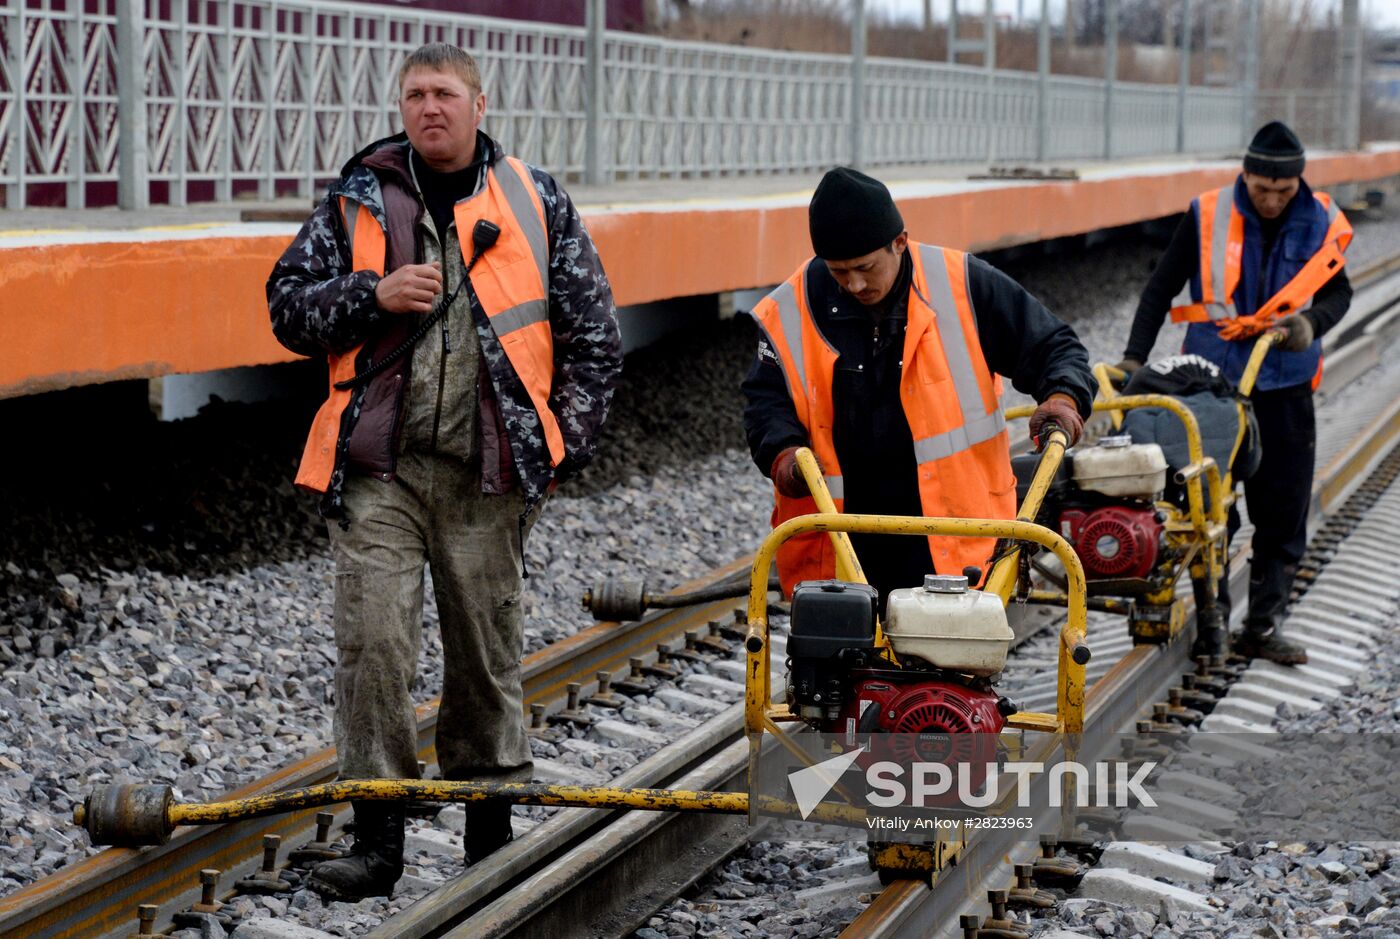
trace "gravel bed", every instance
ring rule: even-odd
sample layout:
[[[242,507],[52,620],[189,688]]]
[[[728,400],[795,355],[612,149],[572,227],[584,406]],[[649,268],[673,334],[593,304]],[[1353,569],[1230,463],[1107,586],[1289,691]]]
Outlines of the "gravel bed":
[[[709,659],[691,662],[672,659],[679,672],[677,678],[658,681],[650,693],[629,696],[627,705],[616,710],[583,705],[597,723],[589,727],[571,724],[556,726],[559,739],[531,738],[538,779],[602,784],[630,769],[660,748],[730,705],[741,687],[716,680]],[[244,920],[272,917],[337,936],[361,936],[462,872],[461,848],[465,817],[460,807],[448,805],[432,820],[410,819],[405,848],[405,874],[391,899],[372,897],[356,903],[325,902],[307,889],[298,889],[285,897],[239,897],[233,909]],[[513,826],[517,838],[561,810],[553,807],[517,806]],[[192,930],[176,932],[171,939],[208,939]],[[773,625],[781,632],[786,629],[785,617],[777,616]],[[740,652],[736,645],[729,661],[736,661]],[[695,676],[709,676],[711,680],[691,681]]]
[[[1250,935],[1363,935],[1373,937],[1400,937],[1400,843],[1286,842],[1240,843],[1217,864],[1214,896],[1225,908],[1220,919]],[[1400,734],[1400,619],[1392,618],[1379,633],[1379,643],[1368,655],[1368,669],[1358,674],[1357,680],[1314,711],[1302,713],[1280,703],[1274,725],[1281,733],[1328,734]]]
[[[94,852],[68,822],[74,804],[93,784],[122,777],[173,783],[189,798],[211,798],[327,745],[331,708],[330,563],[314,501],[289,484],[322,380],[313,366],[296,372],[309,390],[289,405],[213,404],[195,419],[159,424],[144,413],[144,383],[109,386],[0,402],[0,414],[17,438],[43,441],[0,473],[8,498],[0,509],[0,768],[0,896]],[[653,584],[667,587],[748,552],[766,528],[770,492],[742,444],[738,384],[752,356],[754,328],[744,317],[669,339],[631,357],[596,466],[556,494],[528,545],[527,646],[533,650],[589,624],[578,598],[603,575],[644,570]],[[1080,330],[1093,357],[1114,360],[1154,247],[1128,240],[1085,254],[1004,263]],[[440,651],[430,598],[417,691],[426,698],[438,688]],[[1357,249],[1370,229],[1358,226]]]
[[[84,390],[0,403],[0,413],[20,432],[51,440],[53,425],[72,430],[26,465],[4,469],[6,490],[30,495],[0,508],[6,548],[0,571],[0,768],[0,896],[94,852],[68,819],[91,785],[128,777],[174,784],[186,798],[210,799],[327,745],[333,705],[332,566],[314,500],[290,486],[314,396],[292,406],[215,404],[193,420],[161,424],[144,415],[140,398]],[[677,336],[631,358],[597,466],[555,495],[527,545],[527,650],[534,650],[591,624],[579,598],[601,577],[642,571],[661,587],[688,580],[750,551],[766,528],[770,489],[741,446],[738,383],[753,351],[753,327],[745,320],[718,324],[703,335]],[[440,687],[441,649],[430,590],[416,696],[427,699]],[[662,392],[662,376],[677,374],[685,359],[687,381]],[[141,455],[125,461],[93,461],[91,453]]]

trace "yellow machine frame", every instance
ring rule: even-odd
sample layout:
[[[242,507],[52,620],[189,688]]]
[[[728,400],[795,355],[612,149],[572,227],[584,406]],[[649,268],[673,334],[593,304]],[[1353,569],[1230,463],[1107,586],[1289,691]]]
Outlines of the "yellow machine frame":
[[[1126,377],[1123,371],[1099,362],[1094,367],[1101,399],[1094,402],[1093,411],[1110,415],[1115,429],[1121,426],[1125,410],[1153,407],[1168,410],[1182,422],[1187,438],[1189,464],[1175,473],[1175,482],[1186,486],[1187,504],[1184,516],[1173,503],[1157,503],[1167,516],[1166,534],[1178,554],[1165,585],[1128,606],[1129,632],[1137,643],[1162,643],[1174,638],[1185,626],[1185,606],[1175,593],[1183,569],[1201,589],[1213,593],[1228,564],[1228,511],[1236,496],[1229,467],[1222,468],[1204,454],[1200,428],[1193,413],[1175,397],[1163,395],[1119,395],[1115,383]],[[1237,391],[1246,398],[1252,391],[1267,351],[1282,337],[1272,331],[1258,337],[1244,371]],[[1027,597],[1032,602],[1064,604],[1064,595],[1036,590]],[[1007,409],[1007,419],[1028,417],[1034,410],[1030,405]],[[1242,440],[1246,427],[1241,419],[1239,433]]]
[[[837,578],[853,582],[866,583],[848,534],[861,533],[994,538],[1038,544],[1052,552],[1066,570],[1068,615],[1060,633],[1057,672],[1057,701],[1055,714],[1020,711],[1007,718],[1007,729],[1064,734],[1072,750],[1083,730],[1085,667],[1091,655],[1087,641],[1087,589],[1081,562],[1071,546],[1059,534],[1032,521],[1059,468],[1069,438],[1057,428],[1048,435],[1045,451],[1016,520],[937,518],[838,514],[811,450],[799,449],[796,460],[820,513],[790,519],[768,533],[756,554],[751,571],[748,613],[745,724],[749,742],[749,776],[755,779],[766,734],[804,763],[812,762],[779,725],[800,721],[787,704],[774,704],[771,682],[770,641],[767,601],[769,571],[779,546],[792,537],[813,532],[828,532],[834,545]],[[961,831],[950,836],[941,833],[929,844],[872,843],[871,864],[884,875],[929,880],[948,864],[955,862],[966,843]],[[994,563],[983,592],[993,593],[1008,604],[1015,588],[1019,551],[1013,550]],[[876,649],[892,663],[896,657],[877,621],[875,632]]]

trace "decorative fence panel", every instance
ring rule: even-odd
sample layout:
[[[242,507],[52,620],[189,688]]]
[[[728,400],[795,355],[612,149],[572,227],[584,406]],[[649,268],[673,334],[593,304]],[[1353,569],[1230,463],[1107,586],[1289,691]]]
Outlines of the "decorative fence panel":
[[[845,55],[809,55],[608,32],[598,50],[603,92],[596,128],[589,125],[587,92],[590,52],[586,29],[321,0],[0,0],[0,190],[8,207],[21,207],[35,184],[62,189],[68,206],[112,200],[113,183],[144,199],[168,202],[314,192],[364,143],[398,130],[397,69],[407,52],[428,40],[464,46],[480,61],[488,103],[485,128],[515,153],[572,181],[588,174],[589,134],[598,135],[596,177],[617,180],[811,172],[850,160],[856,134],[865,166],[1093,159],[1104,156],[1106,116],[1111,126],[1111,156],[1137,157],[1177,151],[1177,88],[1117,82],[1108,116],[1103,81],[1020,72],[874,57],[864,63],[862,109],[852,108],[855,59]],[[1206,152],[1239,149],[1245,112],[1239,92],[1196,88],[1188,93],[1185,151]],[[1261,95],[1258,116],[1291,118],[1309,143],[1327,143],[1340,131],[1335,94]],[[124,133],[145,143],[128,157],[120,146]]]

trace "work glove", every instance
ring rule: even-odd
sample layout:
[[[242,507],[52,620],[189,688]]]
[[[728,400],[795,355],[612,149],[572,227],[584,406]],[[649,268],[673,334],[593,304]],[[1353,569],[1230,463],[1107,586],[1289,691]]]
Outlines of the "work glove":
[[[1251,314],[1240,316],[1225,320],[1219,327],[1217,331],[1219,337],[1228,341],[1247,341],[1255,338],[1268,329],[1268,323]]]
[[[798,447],[790,447],[780,452],[772,464],[770,476],[779,493],[788,498],[802,498],[810,495],[810,490],[802,474],[796,458]]]
[[[1082,434],[1084,422],[1079,412],[1077,404],[1071,396],[1063,393],[1055,393],[1039,404],[1029,420],[1029,434],[1037,453],[1043,446],[1041,439],[1042,431],[1046,425],[1052,423],[1058,425],[1068,436],[1068,445],[1073,446]]]
[[[1294,314],[1278,322],[1275,328],[1285,337],[1278,347],[1291,352],[1303,352],[1312,344],[1314,337],[1314,328],[1311,322],[1304,314]]]
[[[1130,377],[1143,366],[1144,362],[1132,357],[1124,357],[1115,367]]]

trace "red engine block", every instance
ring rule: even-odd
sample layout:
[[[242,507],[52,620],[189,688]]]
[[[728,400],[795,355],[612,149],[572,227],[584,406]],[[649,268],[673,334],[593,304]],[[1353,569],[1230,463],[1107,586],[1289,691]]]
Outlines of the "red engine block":
[[[843,711],[839,727],[830,728],[831,732],[852,736],[859,731],[894,734],[886,758],[902,761],[957,762],[983,762],[995,758],[995,736],[987,736],[988,748],[971,735],[996,735],[1006,723],[998,708],[996,695],[949,682],[919,682],[897,683],[877,678],[858,679],[849,702]],[[876,711],[873,721],[869,719],[869,707]],[[861,714],[868,716],[862,725]]]
[[[1089,510],[1067,508],[1060,513],[1060,533],[1071,543],[1082,562],[1088,579],[1147,578],[1157,562],[1163,526],[1154,507],[1109,506]]]
[[[980,791],[985,781],[987,765],[998,763],[999,736],[1006,722],[997,706],[997,695],[951,682],[917,681],[895,683],[882,678],[862,677],[856,672],[853,693],[840,718],[827,728],[828,732],[846,736],[848,745],[855,745],[857,733],[865,735],[867,750],[858,763],[867,767],[881,761],[892,761],[908,768],[917,762],[945,764],[952,768],[964,765],[969,783],[973,791]],[[956,790],[923,800],[926,807],[959,805]]]

